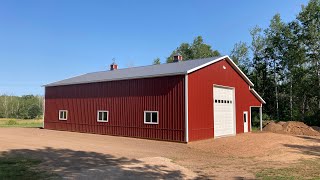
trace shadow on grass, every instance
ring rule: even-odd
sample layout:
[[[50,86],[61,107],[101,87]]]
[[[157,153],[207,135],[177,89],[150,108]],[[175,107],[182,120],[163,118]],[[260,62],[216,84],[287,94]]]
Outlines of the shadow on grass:
[[[0,157],[0,179],[10,180],[21,179],[30,180],[53,179],[57,179],[60,177],[56,174],[50,173],[46,171],[40,170],[39,171],[38,167],[41,162],[40,160],[30,158],[22,157]]]
[[[186,179],[185,175],[179,170],[169,170],[165,165],[153,165],[145,164],[138,160],[125,158],[118,158],[111,155],[98,153],[94,152],[76,151],[68,149],[56,149],[48,147],[44,149],[29,150],[31,149],[20,149],[12,150],[2,153],[2,157],[8,158],[11,157],[24,157],[42,161],[41,162],[38,167],[40,172],[42,170],[51,173],[56,173],[64,177],[74,179],[146,179]]]

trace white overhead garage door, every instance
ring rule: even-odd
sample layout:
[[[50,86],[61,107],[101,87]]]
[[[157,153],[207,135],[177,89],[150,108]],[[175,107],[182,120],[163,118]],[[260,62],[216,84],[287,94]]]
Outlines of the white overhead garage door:
[[[232,135],[235,134],[235,130],[234,107],[234,90],[230,88],[218,87],[215,86],[213,91],[214,103],[214,135],[215,137]]]

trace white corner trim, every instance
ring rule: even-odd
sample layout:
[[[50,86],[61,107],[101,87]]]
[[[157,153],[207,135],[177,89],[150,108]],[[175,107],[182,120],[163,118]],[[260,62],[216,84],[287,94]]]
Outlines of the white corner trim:
[[[185,141],[188,142],[189,142],[189,138],[188,125],[188,76],[186,73],[185,78]]]
[[[46,92],[46,88],[44,88],[43,104],[42,106],[43,114],[43,123],[42,127],[44,130],[45,126],[45,100],[46,94],[45,96]]]
[[[250,88],[250,90],[260,101],[261,102],[264,104],[266,104],[266,103],[262,97],[252,88]],[[262,107],[262,104],[261,105]]]
[[[254,85],[250,80],[241,70],[233,61],[228,55],[224,56],[223,56],[217,59],[211,61],[207,63],[201,65],[192,69],[187,71],[187,74],[191,73],[198,70],[202,68],[210,65],[214,63],[218,62],[222,60],[227,59],[236,70],[244,79],[250,86],[254,86]]]

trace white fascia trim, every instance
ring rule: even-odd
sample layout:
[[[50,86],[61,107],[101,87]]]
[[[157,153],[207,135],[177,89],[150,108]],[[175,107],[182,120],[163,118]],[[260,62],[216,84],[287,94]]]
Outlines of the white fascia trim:
[[[254,85],[250,80],[241,70],[228,55],[227,58],[231,63],[233,66],[234,67],[235,67],[238,72],[239,74],[240,72],[240,74],[250,86],[254,86]]]
[[[188,76],[186,73],[185,78],[185,141],[188,142],[189,142],[189,138],[188,125]]]
[[[250,90],[260,101],[261,102],[264,104],[266,104],[266,103],[262,97],[252,88],[250,88]]]
[[[187,71],[187,74],[191,73],[198,70],[202,68],[210,65],[224,59],[228,57],[229,56],[223,56],[217,59],[215,59],[211,61],[196,67]]]
[[[192,69],[187,71],[187,74],[191,73],[200,69],[204,67],[208,66],[212,64],[220,61],[224,59],[227,59],[236,70],[244,79],[250,86],[254,86],[254,85],[250,80],[241,70],[233,61],[230,57],[226,55],[227,56],[223,56],[217,59],[211,61],[207,63],[201,65]]]

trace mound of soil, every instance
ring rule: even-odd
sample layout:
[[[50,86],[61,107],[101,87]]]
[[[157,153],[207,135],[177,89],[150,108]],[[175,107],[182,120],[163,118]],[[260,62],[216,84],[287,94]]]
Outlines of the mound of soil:
[[[281,124],[276,123],[272,121],[268,123],[263,129],[263,131],[266,131],[279,133],[283,132],[283,128]]]
[[[280,123],[271,122],[264,127],[263,130],[266,131],[278,133],[282,133],[296,135],[316,136],[320,136],[320,132],[317,131],[302,122],[294,121],[290,121],[286,122],[278,122]]]
[[[287,123],[288,122],[283,121],[279,121],[277,124],[283,125]]]
[[[302,122],[292,121],[286,122],[283,126],[284,131],[287,133],[295,135],[299,135],[316,136],[320,136],[320,133],[316,131],[312,128]]]

